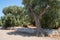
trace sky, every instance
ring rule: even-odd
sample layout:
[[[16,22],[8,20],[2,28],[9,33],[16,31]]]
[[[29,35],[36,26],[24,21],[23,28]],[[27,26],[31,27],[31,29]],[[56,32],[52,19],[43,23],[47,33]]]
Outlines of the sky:
[[[2,11],[3,9],[4,8],[8,6],[14,6],[12,5],[20,6],[24,6],[22,4],[22,0],[0,0],[0,18],[5,15],[3,13]]]

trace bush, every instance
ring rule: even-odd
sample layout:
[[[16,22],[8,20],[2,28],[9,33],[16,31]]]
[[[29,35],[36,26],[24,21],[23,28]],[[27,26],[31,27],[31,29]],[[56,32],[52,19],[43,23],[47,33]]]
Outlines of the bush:
[[[0,26],[2,26],[2,20],[0,20]]]
[[[2,18],[3,24],[3,28],[5,28],[5,29],[9,27],[13,27],[15,24],[15,19],[13,15],[12,14],[8,14],[6,15]]]

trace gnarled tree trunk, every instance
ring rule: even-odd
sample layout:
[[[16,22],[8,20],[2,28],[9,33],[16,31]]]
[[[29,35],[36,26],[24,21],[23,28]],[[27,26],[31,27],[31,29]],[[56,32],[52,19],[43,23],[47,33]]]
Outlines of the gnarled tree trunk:
[[[33,9],[29,6],[28,6],[31,13],[31,15],[34,19],[36,27],[37,27],[36,34],[38,37],[40,32],[41,37],[42,36],[44,36],[44,32],[42,28],[41,27],[41,21],[40,23],[42,16],[43,15],[48,11],[46,10],[50,7],[48,5],[45,9],[44,7],[43,13],[42,11],[40,15],[36,15],[36,14]]]
[[[43,30],[42,30],[40,21],[38,17],[36,17],[35,20],[35,24],[37,28],[36,31],[36,36],[40,36],[44,36]],[[41,35],[39,35],[39,34],[40,34]]]
[[[40,19],[41,21],[41,17],[37,16],[33,10],[31,9],[30,8],[31,12],[31,16],[34,18],[35,24],[37,28],[36,31],[36,36],[39,36],[39,32],[41,36],[44,36],[41,26]],[[32,15],[33,15],[34,16],[32,16]]]

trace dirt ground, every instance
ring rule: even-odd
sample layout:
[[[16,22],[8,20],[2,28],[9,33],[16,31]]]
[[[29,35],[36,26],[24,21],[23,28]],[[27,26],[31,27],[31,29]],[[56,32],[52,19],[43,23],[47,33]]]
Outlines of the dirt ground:
[[[56,36],[55,38],[49,37],[39,37],[33,36],[26,34],[25,34],[18,32],[21,34],[17,34],[14,30],[0,30],[0,40],[60,40],[59,36],[58,39]],[[14,34],[14,32],[15,32],[15,33]]]

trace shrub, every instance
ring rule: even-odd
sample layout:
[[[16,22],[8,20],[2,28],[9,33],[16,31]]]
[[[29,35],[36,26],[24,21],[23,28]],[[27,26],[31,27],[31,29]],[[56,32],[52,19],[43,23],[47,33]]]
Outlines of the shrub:
[[[6,15],[2,18],[3,24],[3,28],[5,28],[5,29],[9,27],[13,27],[15,24],[15,19],[13,15],[12,14],[8,14]]]

